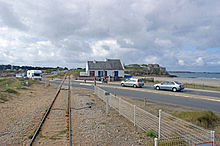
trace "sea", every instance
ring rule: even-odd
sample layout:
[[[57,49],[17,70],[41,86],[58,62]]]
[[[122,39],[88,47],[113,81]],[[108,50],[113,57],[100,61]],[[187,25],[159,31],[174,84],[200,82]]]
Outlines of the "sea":
[[[215,73],[213,72],[167,72],[171,75],[174,75],[178,77],[179,78],[194,78],[201,79],[216,80],[214,79],[220,80],[220,72]]]

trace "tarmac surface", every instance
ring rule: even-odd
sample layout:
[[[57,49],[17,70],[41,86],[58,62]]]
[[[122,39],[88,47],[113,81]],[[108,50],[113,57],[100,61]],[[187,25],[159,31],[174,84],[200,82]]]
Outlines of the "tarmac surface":
[[[156,102],[165,103],[183,106],[187,107],[196,108],[203,110],[209,110],[220,113],[220,92],[218,91],[206,90],[198,89],[184,89],[186,90],[180,92],[164,91],[158,91],[154,90],[152,86],[148,85],[144,85],[146,86],[142,88],[122,87],[121,88],[120,84],[103,84],[99,82],[97,82],[97,86],[98,86],[109,92],[116,94],[116,95],[125,96],[138,98],[143,100],[146,96],[147,100]],[[84,88],[88,89],[93,90],[93,82],[86,82],[86,83],[82,81],[72,81],[71,84],[72,87]],[[53,84],[59,84],[60,80],[52,80],[54,81],[49,81]]]

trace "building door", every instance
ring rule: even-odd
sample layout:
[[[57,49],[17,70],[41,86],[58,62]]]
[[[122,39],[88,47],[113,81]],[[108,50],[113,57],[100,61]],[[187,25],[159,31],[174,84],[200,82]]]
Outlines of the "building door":
[[[114,76],[117,77],[118,77],[118,71],[114,71]]]
[[[105,71],[105,77],[107,77],[107,71]]]
[[[90,71],[90,76],[95,76],[95,71]]]

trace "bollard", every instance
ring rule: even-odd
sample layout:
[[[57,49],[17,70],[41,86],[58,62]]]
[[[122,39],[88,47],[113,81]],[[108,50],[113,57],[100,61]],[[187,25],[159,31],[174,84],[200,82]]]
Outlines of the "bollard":
[[[108,114],[108,103],[109,105],[108,101],[109,103],[108,99],[108,96],[111,94],[109,92],[105,92],[106,98],[106,114]]]

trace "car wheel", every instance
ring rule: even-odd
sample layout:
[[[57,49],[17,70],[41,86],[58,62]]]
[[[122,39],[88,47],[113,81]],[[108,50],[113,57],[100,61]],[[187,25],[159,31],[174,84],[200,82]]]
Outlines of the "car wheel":
[[[125,86],[122,82],[121,86],[124,87]]]
[[[137,88],[137,85],[135,84],[132,86],[135,88]]]
[[[173,89],[172,87],[172,91],[175,92],[178,90],[174,87]]]
[[[158,86],[157,85],[156,90],[160,90],[160,87]]]

